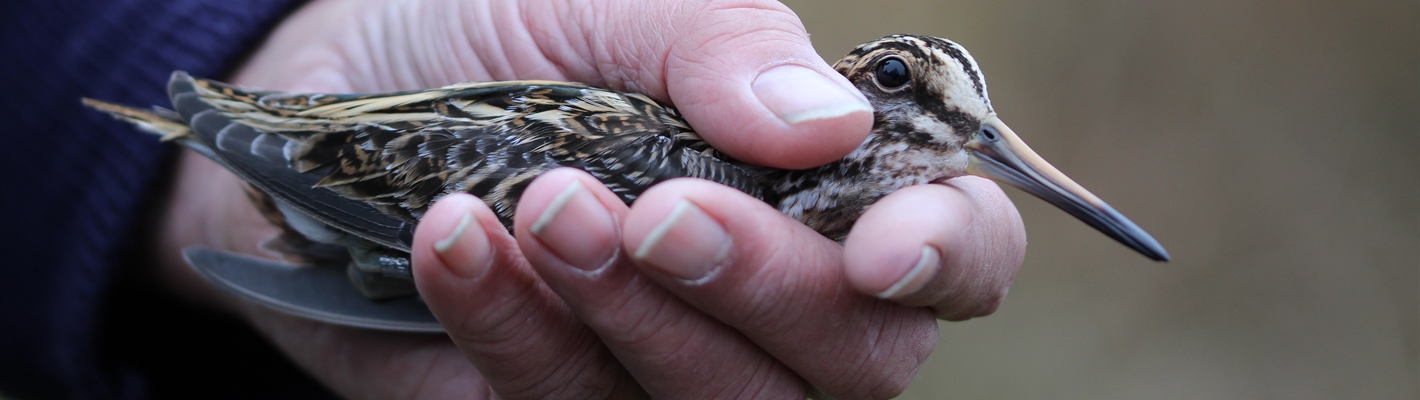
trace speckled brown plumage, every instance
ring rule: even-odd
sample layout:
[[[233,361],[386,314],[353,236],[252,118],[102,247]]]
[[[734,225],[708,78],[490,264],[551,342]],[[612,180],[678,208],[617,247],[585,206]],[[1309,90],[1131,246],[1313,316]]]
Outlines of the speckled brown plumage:
[[[863,145],[842,160],[807,170],[789,171],[744,164],[708,146],[674,109],[643,96],[563,82],[533,81],[469,83],[428,90],[371,94],[294,94],[249,90],[175,73],[168,90],[176,111],[144,111],[90,100],[86,102],[195,149],[229,169],[294,212],[344,233],[405,253],[409,250],[413,227],[434,200],[451,192],[469,192],[482,198],[510,227],[519,196],[534,177],[556,167],[577,167],[597,177],[628,204],[653,184],[676,177],[696,177],[731,186],[765,201],[830,238],[842,240],[858,216],[873,202],[899,188],[967,174],[970,162],[964,145],[984,132],[983,121],[996,120],[979,67],[962,47],[945,39],[896,34],[860,46],[834,66],[867,96],[875,111],[874,131]]]
[[[244,91],[215,82],[190,78],[178,73],[173,80],[173,98],[181,116],[192,123],[200,139],[215,144],[216,153],[229,164],[269,166],[242,175],[259,187],[301,208],[335,205],[302,194],[308,187],[281,184],[297,180],[369,206],[402,222],[416,222],[435,198],[457,190],[477,194],[510,226],[519,194],[533,178],[550,169],[563,166],[583,169],[598,177],[628,203],[648,186],[670,178],[688,176],[712,179],[754,194],[761,190],[752,176],[759,169],[734,162],[708,146],[671,110],[641,95],[618,93],[569,83],[528,81],[466,84],[433,90],[371,95],[310,95]],[[397,232],[373,232],[376,239],[398,240]]]

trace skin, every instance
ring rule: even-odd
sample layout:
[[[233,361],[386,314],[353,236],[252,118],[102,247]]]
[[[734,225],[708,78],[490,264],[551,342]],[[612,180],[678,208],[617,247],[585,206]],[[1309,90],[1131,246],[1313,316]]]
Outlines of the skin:
[[[1015,208],[994,183],[971,177],[903,189],[886,197],[863,216],[841,246],[748,196],[710,182],[682,179],[658,185],[628,208],[584,172],[563,169],[545,175],[532,184],[520,202],[516,237],[504,230],[488,208],[472,196],[451,195],[436,203],[417,230],[413,251],[415,281],[429,306],[449,330],[448,336],[383,333],[333,326],[278,314],[234,299],[195,277],[178,256],[181,247],[199,245],[269,256],[258,244],[277,233],[251,207],[237,178],[198,155],[183,152],[155,244],[156,276],[180,295],[241,316],[311,374],[342,395],[353,398],[625,398],[801,398],[816,391],[841,398],[884,398],[901,394],[937,343],[936,319],[961,320],[992,314],[1002,301],[1023,257],[1026,235]],[[790,124],[757,96],[756,76],[785,64],[807,68],[834,84],[849,87],[813,50],[797,17],[780,3],[765,1],[405,1],[312,1],[282,23],[230,80],[243,85],[286,91],[357,92],[427,88],[463,81],[522,79],[570,80],[641,93],[675,104],[707,140],[739,159],[782,168],[815,166],[846,155],[866,136],[872,116],[862,109]],[[688,203],[694,210],[668,225],[671,233],[654,245],[688,250],[672,253],[704,268],[667,267],[665,252],[640,250],[678,207]],[[889,300],[875,296],[904,278],[922,260],[924,246],[939,255]],[[538,233],[531,227],[550,209],[555,209]],[[572,193],[564,207],[549,207],[565,193]]]

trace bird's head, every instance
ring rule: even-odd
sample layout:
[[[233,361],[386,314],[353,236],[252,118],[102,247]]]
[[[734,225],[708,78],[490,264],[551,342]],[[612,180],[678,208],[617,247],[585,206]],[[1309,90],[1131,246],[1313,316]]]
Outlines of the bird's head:
[[[988,178],[1013,186],[1051,203],[1111,237],[1153,259],[1163,261],[1169,259],[1166,251],[1146,232],[1041,158],[998,118],[991,104],[983,74],[971,55],[959,44],[940,38],[910,35],[892,35],[859,46],[834,66],[870,100],[875,112],[874,132],[863,149],[879,168],[908,168],[915,174],[927,174],[926,179],[937,180],[969,174]]]

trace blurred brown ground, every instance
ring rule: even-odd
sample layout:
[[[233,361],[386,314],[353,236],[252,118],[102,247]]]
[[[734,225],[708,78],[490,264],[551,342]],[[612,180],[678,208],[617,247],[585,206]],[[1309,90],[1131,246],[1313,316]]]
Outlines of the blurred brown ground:
[[[1028,255],[1008,300],[995,316],[961,323],[943,323],[939,347],[904,398],[1031,399],[1420,399],[1420,1],[1222,0],[1148,2],[1117,0],[908,1],[791,0],[824,57],[832,62],[856,44],[891,32],[945,36],[965,45],[985,69],[995,109],[1040,154],[1155,235],[1175,258],[1168,264],[1153,264],[1037,199],[1008,188],[1024,216],[1031,239]]]

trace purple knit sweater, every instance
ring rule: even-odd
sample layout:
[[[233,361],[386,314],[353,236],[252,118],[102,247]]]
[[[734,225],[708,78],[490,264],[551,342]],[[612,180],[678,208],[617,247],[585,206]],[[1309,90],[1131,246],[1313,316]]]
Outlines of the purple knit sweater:
[[[170,148],[105,115],[80,108],[79,97],[87,96],[130,104],[166,104],[165,83],[173,69],[218,79],[230,71],[297,2],[293,0],[57,0],[5,0],[0,7],[0,127],[0,171],[3,238],[0,242],[0,394],[21,398],[305,398],[327,396],[240,323],[182,306],[128,273],[135,239],[144,237],[144,211],[160,191]]]

